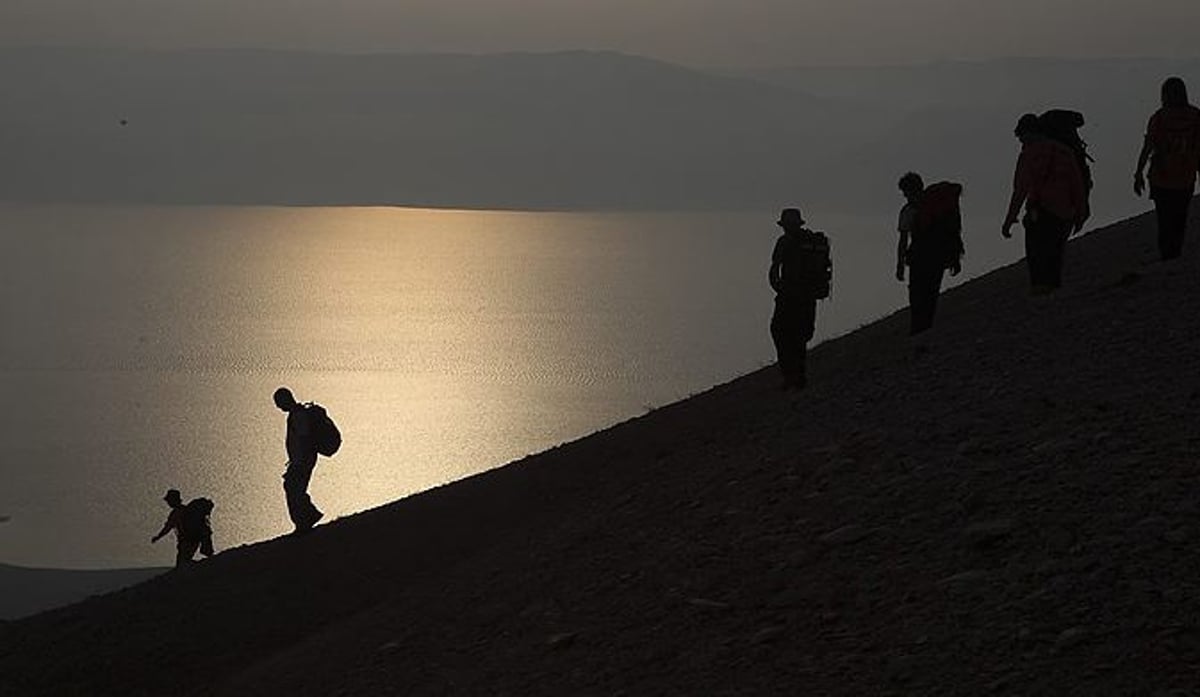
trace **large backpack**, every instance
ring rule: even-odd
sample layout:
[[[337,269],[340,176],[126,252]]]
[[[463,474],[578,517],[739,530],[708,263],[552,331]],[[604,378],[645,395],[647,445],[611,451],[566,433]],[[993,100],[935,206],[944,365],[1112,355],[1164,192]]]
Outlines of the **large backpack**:
[[[814,299],[826,299],[831,295],[832,275],[832,267],[829,241],[824,233],[805,229],[795,236],[784,236],[789,240],[784,269],[784,279],[788,292]]]
[[[1043,135],[1067,146],[1075,153],[1077,164],[1083,177],[1085,189],[1085,201],[1094,186],[1089,163],[1095,160],[1087,153],[1087,143],[1080,137],[1078,130],[1086,123],[1081,112],[1064,109],[1051,109],[1038,116],[1038,123]]]
[[[943,262],[946,267],[954,267],[960,260],[964,252],[961,216],[959,202],[962,192],[962,185],[953,182],[943,181],[929,185],[922,194],[917,204],[915,227],[913,234],[913,245],[921,249],[925,249]]]
[[[199,497],[190,501],[184,506],[181,523],[181,533],[186,537],[192,539],[200,539],[211,535],[209,517],[214,507],[214,503],[210,499],[203,497]]]
[[[314,403],[308,403],[303,406],[309,416],[315,445],[318,453],[327,457],[334,455],[339,449],[342,442],[341,433],[325,409],[321,405]]]

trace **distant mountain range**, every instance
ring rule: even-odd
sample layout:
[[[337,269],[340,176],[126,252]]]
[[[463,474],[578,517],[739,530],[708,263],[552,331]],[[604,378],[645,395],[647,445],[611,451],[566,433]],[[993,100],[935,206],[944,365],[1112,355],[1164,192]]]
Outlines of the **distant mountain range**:
[[[740,78],[714,76],[649,60],[606,53],[345,56],[268,52],[180,52],[20,50],[0,52],[0,78],[8,86],[9,106],[0,115],[3,160],[0,164],[0,189],[8,199],[329,204],[345,203],[528,208],[690,208],[774,200],[794,195],[804,153],[823,141],[822,135],[849,117],[835,105],[791,90]]]
[[[1080,133],[1089,143],[1096,183],[1092,204],[1098,216],[1110,219],[1125,216],[1144,208],[1131,194],[1133,169],[1149,115],[1159,106],[1160,83],[1171,74],[1183,77],[1200,95],[1200,57],[1196,60],[1149,59],[1067,60],[1055,59],[1011,59],[980,62],[941,62],[915,66],[795,68],[741,72],[736,75],[789,89],[803,90],[819,98],[859,105],[880,114],[888,123],[886,131],[856,151],[851,158],[866,163],[869,170],[893,174],[907,166],[942,177],[956,178],[967,184],[968,196],[988,196],[997,216],[1003,213],[1017,148],[1012,132],[1019,115],[1061,106],[1082,111],[1088,122]]]
[[[604,52],[474,55],[336,55],[265,51],[151,51],[29,48],[0,50],[0,78],[6,86],[6,107],[0,113],[0,200],[327,205],[362,204],[545,209],[738,209],[800,204],[831,210],[889,210],[895,206],[894,179],[909,167],[964,181],[969,189],[1001,200],[1016,148],[1010,130],[1023,110],[1063,105],[1085,109],[1095,127],[1093,139],[1102,168],[1113,164],[1125,186],[1145,118],[1155,105],[1158,83],[1166,73],[1200,76],[1200,64],[1157,61],[948,63],[906,68],[789,69],[732,75],[704,72],[642,58]]]

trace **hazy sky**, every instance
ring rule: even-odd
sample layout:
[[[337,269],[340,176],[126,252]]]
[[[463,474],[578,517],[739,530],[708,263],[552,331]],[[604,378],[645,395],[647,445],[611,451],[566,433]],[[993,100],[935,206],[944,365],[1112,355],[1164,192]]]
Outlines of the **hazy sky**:
[[[341,51],[448,51],[485,52],[515,50],[610,49],[700,66],[751,66],[842,63],[863,64],[1021,56],[1135,56],[1192,57],[1200,55],[1200,0],[810,0],[1,0],[0,5],[0,45],[73,44],[170,47],[279,47]]]

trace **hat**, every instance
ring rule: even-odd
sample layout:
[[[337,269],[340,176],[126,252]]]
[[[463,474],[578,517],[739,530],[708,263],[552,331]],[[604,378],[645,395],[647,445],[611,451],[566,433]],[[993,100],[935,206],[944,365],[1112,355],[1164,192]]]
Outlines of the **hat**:
[[[785,228],[790,226],[803,225],[805,221],[802,216],[800,210],[796,208],[784,208],[781,213],[777,225]]]
[[[174,489],[169,489],[163,498],[163,500],[169,503],[181,501],[181,494],[178,490]]]

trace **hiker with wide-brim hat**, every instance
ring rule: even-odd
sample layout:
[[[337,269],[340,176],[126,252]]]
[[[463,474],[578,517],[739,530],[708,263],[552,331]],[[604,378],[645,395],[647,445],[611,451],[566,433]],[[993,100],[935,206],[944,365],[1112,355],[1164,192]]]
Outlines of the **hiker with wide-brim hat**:
[[[814,336],[816,305],[817,300],[829,297],[832,272],[828,239],[824,234],[807,229],[801,211],[796,208],[784,208],[775,223],[785,231],[776,242],[768,275],[769,284],[776,294],[774,311],[770,326],[771,335],[776,348],[784,389],[801,389],[807,384],[806,361],[807,342]]]

